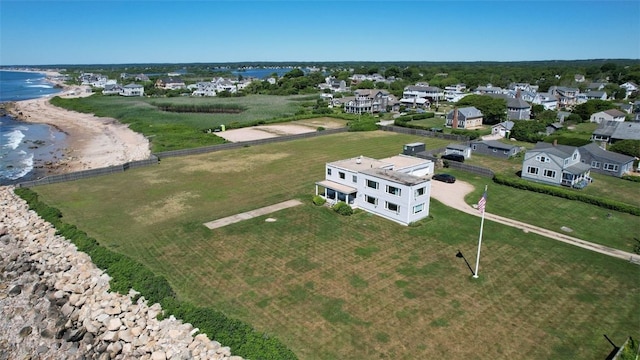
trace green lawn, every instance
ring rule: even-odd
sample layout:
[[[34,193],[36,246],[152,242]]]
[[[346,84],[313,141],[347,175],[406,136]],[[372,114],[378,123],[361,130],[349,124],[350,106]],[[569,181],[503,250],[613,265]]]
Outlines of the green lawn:
[[[157,152],[219,144],[225,141],[221,138],[204,133],[204,130],[218,127],[224,124],[227,128],[238,127],[260,121],[265,121],[290,117],[301,111],[308,101],[312,101],[309,96],[278,96],[256,95],[234,98],[222,98],[212,97],[200,98],[184,97],[162,98],[129,97],[93,95],[89,97],[69,99],[56,98],[52,99],[53,104],[72,110],[96,114],[96,116],[116,118],[121,122],[129,125],[131,129],[150,138],[153,152]],[[208,104],[237,105],[247,109],[237,114],[229,114],[215,113],[211,114],[166,112],[158,109],[157,105],[166,103],[181,104],[195,104],[204,105]]]
[[[542,359],[605,358],[612,348],[603,333],[620,345],[629,335],[639,337],[640,303],[640,266],[486,221],[479,279],[472,279],[464,260],[455,256],[459,249],[474,267],[480,218],[454,211],[433,200],[430,217],[416,226],[405,227],[361,211],[348,218],[311,203],[315,182],[324,178],[324,163],[358,155],[380,158],[398,154],[405,143],[426,142],[429,149],[445,146],[448,141],[381,132],[347,133],[180,158],[164,158],[159,165],[131,170],[124,173],[34,188],[45,202],[62,210],[64,220],[80,227],[108,247],[133,257],[168,279],[180,297],[221,310],[281,339],[302,359],[424,359],[428,358],[475,359],[517,358]],[[467,201],[475,204],[484,185],[489,183],[488,211],[557,230],[562,224],[575,229],[575,236],[625,249],[640,226],[640,218],[614,212],[609,219],[600,208],[491,184],[489,179],[454,171],[456,177],[477,186]],[[304,205],[214,230],[202,226],[204,222],[294,198],[303,200]],[[276,218],[277,222],[265,222],[266,217]]]

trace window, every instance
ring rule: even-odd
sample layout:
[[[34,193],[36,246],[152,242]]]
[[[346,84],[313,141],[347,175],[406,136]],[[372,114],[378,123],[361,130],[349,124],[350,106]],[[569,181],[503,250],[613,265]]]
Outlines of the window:
[[[416,214],[422,212],[424,209],[424,203],[422,204],[420,204],[413,207],[413,213]]]
[[[392,194],[398,196],[402,195],[401,194],[401,189],[393,186],[387,185],[386,189],[387,193]]]
[[[365,200],[366,202],[377,206],[378,205],[378,201],[377,198],[372,197],[367,195],[365,195]]]
[[[576,160],[578,155],[578,153],[574,153],[573,156],[573,160]]]
[[[544,163],[546,162],[550,162],[550,159],[548,157],[542,156],[537,156],[536,159],[537,160]]]
[[[567,164],[568,166],[569,160],[569,159],[565,159],[564,162],[565,167]]]
[[[503,153],[503,154],[507,155],[509,151],[508,150],[504,150]]]
[[[353,183],[357,183],[357,177],[356,175],[352,175],[352,181]]]
[[[553,170],[544,169],[544,176],[547,177],[551,178],[555,178],[556,174],[557,173]]]
[[[530,174],[537,175],[539,173],[539,169],[537,167],[533,167],[529,166],[527,169],[527,173]]]
[[[372,180],[367,180],[367,187],[374,189],[378,189],[378,182],[376,182]]]
[[[493,152],[497,152],[497,149],[495,148],[494,147]]]
[[[415,197],[421,196],[425,194],[426,190],[426,188],[424,187],[420,188],[419,188],[415,190]]]
[[[596,169],[600,168],[600,164],[601,165],[599,161],[592,161],[591,164],[591,168],[595,168]]]
[[[477,145],[473,144],[475,145],[472,145],[472,148],[474,151],[477,150]]]
[[[341,179],[345,179],[345,173],[343,172],[339,172],[339,178]]]
[[[618,165],[606,163],[603,166],[603,170],[612,171],[617,171],[618,169]]]
[[[397,213],[399,213],[399,206],[396,204],[388,202],[385,203],[385,208],[390,211]]]
[[[331,176],[332,172],[332,169],[331,168],[327,168],[327,175]]]

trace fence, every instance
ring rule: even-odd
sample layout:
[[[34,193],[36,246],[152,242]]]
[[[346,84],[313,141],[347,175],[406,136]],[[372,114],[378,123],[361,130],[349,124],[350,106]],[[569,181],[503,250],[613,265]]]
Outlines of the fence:
[[[380,126],[380,130],[412,135],[422,136],[436,138],[440,138],[450,140],[456,142],[469,142],[469,137],[461,135],[451,134],[447,134],[443,133],[420,129],[406,128],[397,126],[389,125],[383,125],[385,126]]]
[[[53,175],[31,181],[27,181],[16,184],[17,187],[29,187],[71,181],[127,171],[127,170],[157,164],[161,158],[174,157],[201,154],[230,149],[256,145],[294,140],[347,132],[348,128],[339,128],[313,132],[276,137],[264,139],[222,144],[204,147],[163,152],[152,154],[149,159],[124,163],[124,164],[102,168],[93,169],[57,175]]]

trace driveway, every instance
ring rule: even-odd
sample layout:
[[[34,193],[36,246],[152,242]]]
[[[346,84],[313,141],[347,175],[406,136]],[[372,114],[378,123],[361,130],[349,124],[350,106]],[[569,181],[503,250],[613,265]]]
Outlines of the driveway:
[[[640,255],[635,254],[593,243],[535,226],[486,212],[485,219],[520,229],[526,232],[534,233],[559,241],[610,256],[640,264]],[[473,191],[474,187],[470,184],[459,180],[452,184],[432,180],[431,197],[450,207],[475,216],[481,217],[479,211],[464,201],[465,196]]]

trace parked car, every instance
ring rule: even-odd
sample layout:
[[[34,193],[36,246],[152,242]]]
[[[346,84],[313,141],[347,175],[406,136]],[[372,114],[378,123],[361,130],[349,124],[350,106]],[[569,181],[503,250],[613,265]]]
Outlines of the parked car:
[[[453,175],[452,175],[444,173],[440,174],[437,174],[433,175],[432,179],[448,183],[455,183],[456,179]]]
[[[465,159],[463,155],[457,154],[445,154],[447,155],[442,155],[442,159],[450,160],[463,163]]]

